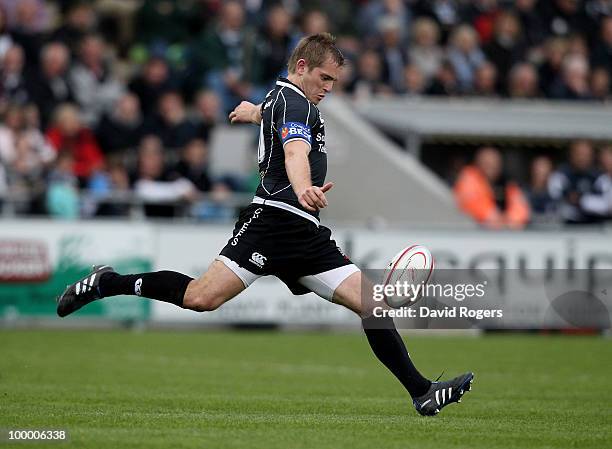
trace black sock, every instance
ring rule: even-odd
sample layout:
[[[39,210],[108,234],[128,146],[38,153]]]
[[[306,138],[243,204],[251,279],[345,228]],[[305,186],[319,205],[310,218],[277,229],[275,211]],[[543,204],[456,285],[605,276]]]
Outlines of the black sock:
[[[104,273],[100,278],[99,289],[101,296],[106,297],[118,295],[135,295],[171,303],[176,305],[182,308],[184,295],[188,285],[193,278],[177,272],[169,271],[161,271],[157,272],[123,275],[113,272]]]
[[[382,320],[371,317],[363,320],[364,331],[372,350],[377,357],[395,376],[402,384],[413,398],[426,394],[432,383],[421,375],[412,362],[401,337],[395,328],[392,320]]]

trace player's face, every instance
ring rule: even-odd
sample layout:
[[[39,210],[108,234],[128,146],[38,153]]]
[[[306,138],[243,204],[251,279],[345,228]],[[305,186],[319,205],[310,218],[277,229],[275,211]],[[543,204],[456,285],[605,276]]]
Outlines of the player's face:
[[[341,69],[330,57],[322,66],[311,69],[307,68],[304,72],[303,77],[303,89],[307,97],[312,103],[317,104],[332,90],[334,84],[338,79]]]

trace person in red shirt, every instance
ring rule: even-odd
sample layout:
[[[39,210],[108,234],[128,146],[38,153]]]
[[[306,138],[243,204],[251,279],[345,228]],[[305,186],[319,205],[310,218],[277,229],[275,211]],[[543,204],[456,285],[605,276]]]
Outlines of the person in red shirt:
[[[515,182],[504,180],[501,154],[498,149],[491,147],[482,147],[476,154],[474,163],[463,168],[460,172],[454,187],[455,198],[461,210],[472,217],[479,223],[485,227],[493,229],[501,229],[505,228],[518,229],[524,228],[530,218],[530,209],[527,201],[519,186]]]
[[[68,104],[62,104],[56,109],[53,123],[47,131],[46,135],[48,140],[58,153],[66,151],[70,153],[74,160],[73,170],[75,175],[82,181],[86,180],[93,172],[102,167],[104,161],[102,153],[94,135],[91,130],[83,126],[80,118],[79,111],[74,105]]]

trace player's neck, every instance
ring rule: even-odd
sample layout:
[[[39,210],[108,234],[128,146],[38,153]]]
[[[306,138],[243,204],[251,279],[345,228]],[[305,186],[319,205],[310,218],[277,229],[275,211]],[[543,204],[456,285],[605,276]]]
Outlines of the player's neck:
[[[303,86],[302,79],[296,74],[289,74],[287,77],[288,80],[292,83],[298,87],[304,92],[304,88]]]

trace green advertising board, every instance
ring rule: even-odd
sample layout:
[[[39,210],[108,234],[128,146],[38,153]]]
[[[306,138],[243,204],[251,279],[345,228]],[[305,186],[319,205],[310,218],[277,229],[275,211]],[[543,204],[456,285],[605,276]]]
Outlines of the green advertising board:
[[[66,225],[50,222],[25,223],[11,222],[12,224],[0,226],[0,319],[17,320],[24,318],[56,318],[56,299],[67,285],[88,274],[93,264],[105,264],[113,266],[120,273],[133,273],[152,271],[152,256],[147,253],[152,245],[148,228],[99,224]],[[150,315],[150,302],[134,297],[118,296],[91,304],[65,319],[94,318],[121,320],[147,320]]]

